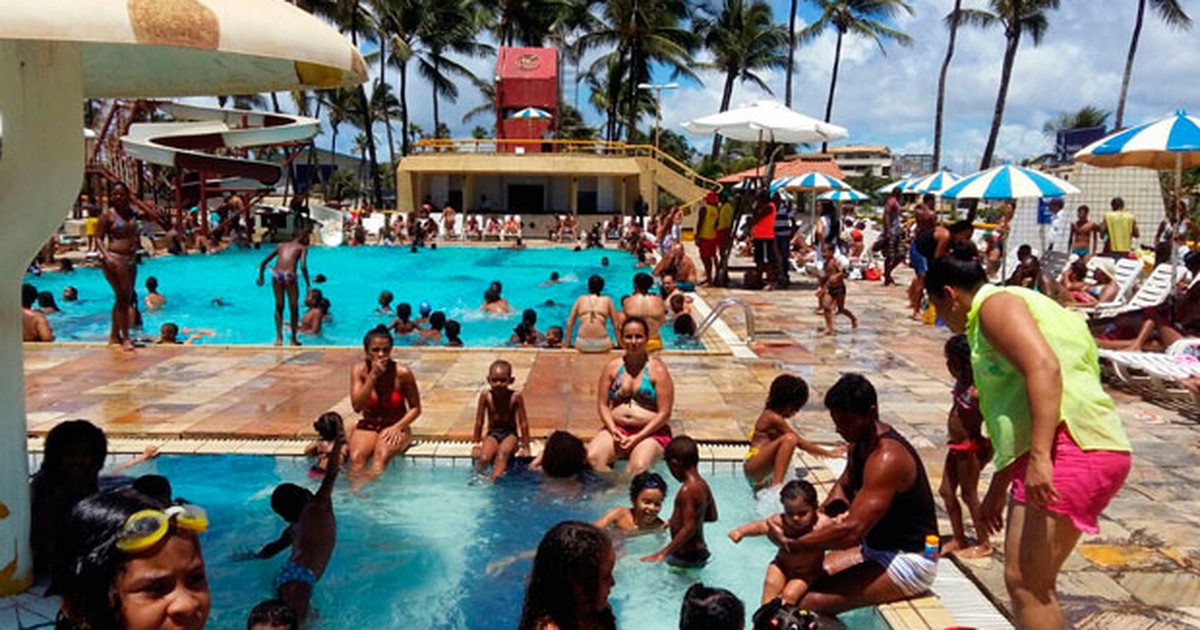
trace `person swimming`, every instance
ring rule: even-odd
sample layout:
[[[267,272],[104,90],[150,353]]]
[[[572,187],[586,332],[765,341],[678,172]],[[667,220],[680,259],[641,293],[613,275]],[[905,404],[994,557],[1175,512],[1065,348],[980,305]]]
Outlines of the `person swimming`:
[[[596,527],[602,529],[615,528],[618,532],[629,535],[659,532],[666,528],[666,522],[659,516],[667,493],[667,484],[659,474],[648,471],[643,471],[633,477],[630,483],[630,496],[631,506],[616,506],[595,522]]]

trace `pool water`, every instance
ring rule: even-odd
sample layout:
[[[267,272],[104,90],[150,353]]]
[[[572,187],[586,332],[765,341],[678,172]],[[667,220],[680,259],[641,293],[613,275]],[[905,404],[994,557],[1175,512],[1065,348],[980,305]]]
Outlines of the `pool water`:
[[[334,493],[338,530],[336,551],[314,594],[315,628],[512,629],[518,624],[531,559],[519,554],[534,550],[542,535],[556,523],[570,519],[593,521],[615,505],[628,504],[627,488],[592,487],[550,491],[536,474],[517,470],[493,486],[474,479],[466,460],[401,460],[360,496],[351,495],[343,478]],[[229,559],[234,552],[257,549],[278,536],[284,524],[270,509],[269,496],[276,485],[287,480],[314,489],[317,483],[307,478],[307,462],[299,458],[221,456],[164,456],[129,471],[133,474],[161,473],[171,479],[176,496],[206,507],[211,525],[202,540],[213,598],[210,630],[243,629],[250,608],[272,595],[272,580],[287,552],[273,559],[234,563]],[[765,538],[750,538],[735,546],[725,535],[734,527],[779,509],[777,504],[756,505],[739,472],[728,464],[701,464],[718,502],[720,521],[706,526],[706,538],[714,556],[707,567],[696,571],[640,562],[639,557],[655,552],[667,542],[666,533],[629,539],[619,551],[611,598],[620,628],[643,630],[676,629],[683,593],[695,581],[730,589],[748,605],[748,617],[757,606],[765,568],[776,550]],[[841,616],[849,628],[887,628],[873,609],[863,609]],[[660,469],[670,486],[663,517],[668,516],[678,484]]]
[[[319,336],[300,336],[303,343],[326,345],[359,345],[366,330],[393,318],[374,313],[381,290],[389,290],[395,295],[393,306],[406,301],[416,311],[423,300],[462,324],[462,339],[467,347],[505,346],[525,307],[538,311],[537,329],[544,333],[550,325],[564,326],[574,300],[587,292],[587,278],[594,274],[605,278],[605,292],[619,304],[620,297],[631,292],[633,275],[638,272],[633,255],[615,250],[524,249],[472,247],[441,247],[412,253],[405,247],[310,248],[308,260],[310,279],[321,273],[329,280],[314,285],[331,301],[331,317]],[[261,250],[227,250],[215,255],[166,256],[148,259],[139,267],[137,291],[143,298],[145,278],[155,276],[168,305],[160,312],[144,312],[143,336],[155,337],[164,322],[173,322],[184,328],[213,330],[217,336],[202,343],[241,344],[272,344],[275,338],[273,293],[268,268],[263,287],[255,286],[259,264],[272,250],[266,246]],[[42,291],[51,291],[63,312],[48,316],[59,341],[104,342],[108,340],[113,294],[100,269],[87,267],[69,274],[49,273],[24,279]],[[506,316],[492,316],[481,313],[482,295],[494,279],[503,283],[502,293],[516,312]],[[76,286],[81,300],[73,304],[61,301],[62,288]],[[563,282],[542,287],[552,271],[558,271]],[[673,333],[666,325],[661,331],[668,346],[675,345]],[[225,306],[212,305],[218,295]],[[600,265],[603,257],[610,259],[607,267]],[[412,343],[403,337],[397,344]]]

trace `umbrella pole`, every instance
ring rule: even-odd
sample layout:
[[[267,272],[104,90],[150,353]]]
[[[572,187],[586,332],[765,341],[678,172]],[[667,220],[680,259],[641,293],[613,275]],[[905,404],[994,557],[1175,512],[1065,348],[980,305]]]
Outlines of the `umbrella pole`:
[[[1169,244],[1170,242],[1169,253],[1172,267],[1171,286],[1168,304],[1170,308],[1169,319],[1173,327],[1176,323],[1176,310],[1175,306],[1176,294],[1176,285],[1178,277],[1178,262],[1176,236],[1179,226],[1172,223],[1182,220],[1175,217],[1176,209],[1181,199],[1181,176],[1183,152],[1177,152],[1175,157],[1174,178],[1174,194],[1168,209],[1167,221]]]

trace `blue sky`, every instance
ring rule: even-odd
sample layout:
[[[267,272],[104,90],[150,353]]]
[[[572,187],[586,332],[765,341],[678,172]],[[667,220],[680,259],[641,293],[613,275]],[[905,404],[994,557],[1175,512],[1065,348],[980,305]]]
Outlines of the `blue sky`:
[[[1136,0],[1069,0],[1050,16],[1050,28],[1037,48],[1026,38],[1018,54],[996,157],[1022,158],[1048,151],[1053,143],[1040,132],[1044,123],[1058,113],[1091,104],[1114,112],[1136,7]],[[851,131],[845,143],[890,145],[895,153],[930,153],[937,79],[948,36],[941,20],[953,6],[953,0],[913,0],[914,16],[903,16],[896,25],[916,40],[910,48],[889,43],[885,56],[871,41],[849,37],[844,42],[833,120]],[[987,136],[998,85],[1004,40],[1000,30],[961,29],[955,57],[950,70],[946,115],[945,164],[959,171],[973,171]],[[1163,116],[1181,108],[1200,110],[1200,82],[1194,77],[1200,61],[1200,24],[1187,33],[1172,32],[1148,13],[1134,70],[1126,117],[1127,125]],[[835,41],[829,33],[797,50],[794,109],[816,117],[823,116]],[[702,84],[686,83],[679,90],[663,92],[663,126],[678,130],[683,121],[718,111],[723,77],[716,72],[701,71]],[[442,117],[458,137],[467,137],[475,124],[490,126],[485,119],[462,124],[461,115],[482,101],[475,88],[463,83],[459,103],[441,102]],[[432,128],[430,90],[421,78],[410,75],[409,100],[413,120],[427,130]],[[732,104],[773,97],[748,84],[737,84]],[[784,72],[775,71],[762,74],[778,101],[784,98]],[[494,71],[494,58],[464,60],[480,77],[487,77]],[[814,5],[801,1],[797,29],[818,15]],[[769,0],[780,23],[786,23],[789,0]],[[602,116],[586,106],[586,87],[580,94],[585,118],[599,124]],[[1200,1],[1184,0],[1184,8],[1200,23]],[[339,146],[348,150],[353,134],[339,134]],[[964,6],[985,7],[984,0],[964,0]],[[706,139],[696,138],[696,147],[706,147]],[[568,81],[565,98],[572,98]],[[317,140],[327,146],[328,135]],[[376,137],[384,137],[381,125]]]

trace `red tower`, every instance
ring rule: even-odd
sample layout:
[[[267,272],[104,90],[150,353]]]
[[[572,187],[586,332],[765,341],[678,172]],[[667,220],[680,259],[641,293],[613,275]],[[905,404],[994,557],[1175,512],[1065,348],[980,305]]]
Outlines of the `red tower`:
[[[554,117],[558,116],[557,51],[552,48],[511,48],[501,47],[498,56],[495,86],[495,109],[497,117],[497,139],[522,139],[541,140],[549,137],[554,127]],[[526,144],[501,144],[497,150],[504,152],[514,152],[519,148],[526,152],[539,152],[542,146],[539,141]],[[514,114],[531,107],[546,112],[550,116],[545,118],[513,118]]]

